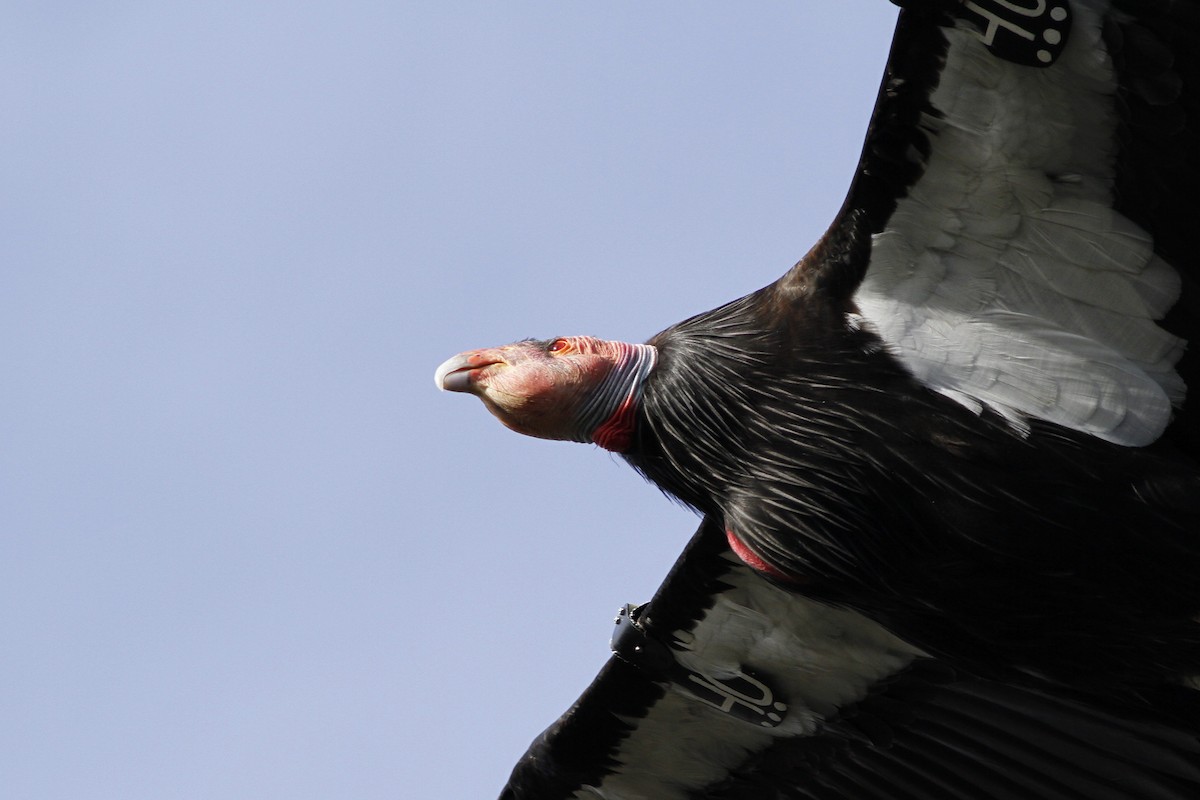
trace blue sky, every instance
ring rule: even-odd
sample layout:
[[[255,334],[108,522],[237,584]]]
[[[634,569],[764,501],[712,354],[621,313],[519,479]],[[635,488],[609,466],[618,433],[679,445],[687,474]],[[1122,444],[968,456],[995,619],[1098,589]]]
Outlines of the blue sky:
[[[522,438],[501,428],[473,398],[436,392],[431,372],[454,352],[534,336],[584,333],[634,340],[770,282],[805,252],[839,207],[864,134],[896,10],[884,0],[761,2],[268,2],[8,3],[0,12],[0,235],[0,772],[8,799],[494,797],[529,741],[577,697],[606,658],[612,616],[620,604],[648,599],[694,528],[695,520],[598,448]]]

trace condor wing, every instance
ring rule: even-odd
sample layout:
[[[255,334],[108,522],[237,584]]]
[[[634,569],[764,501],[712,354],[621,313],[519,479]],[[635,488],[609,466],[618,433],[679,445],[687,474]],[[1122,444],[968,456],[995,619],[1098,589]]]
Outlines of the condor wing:
[[[643,800],[804,798],[814,800],[1028,800],[1035,797],[1086,800],[1189,800],[1200,795],[1200,743],[1196,716],[1180,707],[1177,715],[1128,710],[1043,684],[981,680],[928,657],[857,613],[821,604],[770,584],[731,556],[719,525],[704,524],[649,604],[624,611],[617,621],[616,652],[575,705],[536,740],[514,770],[501,800]]]

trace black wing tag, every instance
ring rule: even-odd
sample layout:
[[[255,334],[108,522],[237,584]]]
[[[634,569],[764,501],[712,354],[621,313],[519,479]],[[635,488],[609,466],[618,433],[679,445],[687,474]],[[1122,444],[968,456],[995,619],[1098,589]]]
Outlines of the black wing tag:
[[[1020,65],[1045,67],[1052,65],[1062,53],[1069,35],[1072,17],[1069,0],[962,0],[959,16],[975,25],[979,30],[982,41],[995,56]]]

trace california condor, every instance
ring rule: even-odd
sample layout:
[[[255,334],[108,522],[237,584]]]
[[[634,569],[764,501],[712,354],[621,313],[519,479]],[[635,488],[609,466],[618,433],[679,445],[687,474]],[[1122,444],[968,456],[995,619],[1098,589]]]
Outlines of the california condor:
[[[530,748],[505,789],[504,798],[1200,798],[1200,426],[1196,413],[1200,289],[1194,238],[1200,214],[1200,1],[1180,0],[907,0],[903,7],[865,146],[844,207],[821,240],[775,283],[667,329],[641,345],[570,335],[461,353],[437,369],[439,388],[476,394],[507,427],[533,436],[601,444],[704,518],[699,532],[653,600],[619,616],[613,658],[577,704]]]

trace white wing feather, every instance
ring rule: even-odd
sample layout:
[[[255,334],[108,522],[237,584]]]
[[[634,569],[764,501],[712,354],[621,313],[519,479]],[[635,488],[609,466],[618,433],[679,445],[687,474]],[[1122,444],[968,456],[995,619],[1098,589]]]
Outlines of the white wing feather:
[[[1020,427],[1028,416],[1043,419],[1125,445],[1146,445],[1160,435],[1185,389],[1174,369],[1184,344],[1155,324],[1178,298],[1180,283],[1175,269],[1154,254],[1152,237],[1112,208],[1115,119],[1110,104],[1115,88],[1113,71],[1100,42],[1099,2],[1077,2],[1073,36],[1058,65],[1045,71],[1001,63],[985,51],[972,30],[952,29],[946,69],[931,102],[938,112],[922,120],[934,146],[922,177],[899,203],[885,230],[875,237],[870,268],[855,298],[859,311],[922,382],[973,409],[993,408]]]

